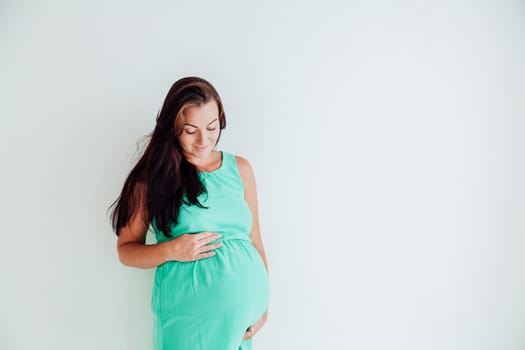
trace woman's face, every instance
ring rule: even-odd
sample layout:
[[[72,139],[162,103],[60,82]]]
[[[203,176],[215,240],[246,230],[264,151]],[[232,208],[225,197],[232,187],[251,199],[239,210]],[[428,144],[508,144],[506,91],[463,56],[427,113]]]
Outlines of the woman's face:
[[[204,159],[208,158],[216,143],[220,132],[219,113],[218,107],[216,101],[212,99],[207,103],[200,106],[191,106],[185,109],[183,113],[183,118],[185,118],[185,122],[182,133],[179,137],[179,142],[182,147],[184,155],[188,158],[195,158]]]

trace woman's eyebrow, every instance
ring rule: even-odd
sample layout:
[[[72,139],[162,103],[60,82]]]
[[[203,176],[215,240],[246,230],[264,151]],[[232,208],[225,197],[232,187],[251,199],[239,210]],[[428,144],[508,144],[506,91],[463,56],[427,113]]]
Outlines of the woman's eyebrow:
[[[198,128],[198,127],[194,125],[189,123],[185,123],[185,125],[189,125],[193,127]],[[208,126],[217,120],[219,118],[217,118],[215,119],[208,124]]]

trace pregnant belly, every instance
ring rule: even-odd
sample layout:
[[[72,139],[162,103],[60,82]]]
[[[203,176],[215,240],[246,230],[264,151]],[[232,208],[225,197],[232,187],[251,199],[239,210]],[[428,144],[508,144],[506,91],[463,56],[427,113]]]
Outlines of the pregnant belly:
[[[262,258],[250,241],[235,239],[223,239],[223,246],[215,250],[216,255],[212,257],[190,262],[184,262],[170,261],[158,267],[156,271],[152,297],[152,310],[158,314],[168,318],[172,315],[184,315],[189,318],[210,316],[222,314],[246,319],[245,322],[254,322],[267,310],[269,299],[269,283],[267,273]]]

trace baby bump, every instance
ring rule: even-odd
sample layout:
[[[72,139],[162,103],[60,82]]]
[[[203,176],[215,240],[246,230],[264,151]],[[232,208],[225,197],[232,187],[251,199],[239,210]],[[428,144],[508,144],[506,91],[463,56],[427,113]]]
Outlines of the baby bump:
[[[266,311],[269,300],[269,285],[268,276],[262,258],[250,241],[238,239],[223,239],[223,246],[215,250],[216,254],[212,257],[189,262],[170,261],[158,267],[156,271],[152,299],[152,305],[153,311],[165,313],[187,314],[188,315],[222,313],[240,313],[254,321]]]

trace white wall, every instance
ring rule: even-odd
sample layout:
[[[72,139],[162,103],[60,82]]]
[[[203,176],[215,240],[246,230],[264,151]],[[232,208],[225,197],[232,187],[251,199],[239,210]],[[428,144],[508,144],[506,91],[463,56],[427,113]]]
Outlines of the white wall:
[[[212,81],[224,99],[228,124],[218,147],[248,158],[256,171],[262,231],[269,261],[272,295],[268,322],[254,340],[254,349],[385,349],[516,350],[525,348],[524,200],[525,196],[525,101],[525,4],[521,1],[264,1],[150,2],[142,1],[1,1],[0,5],[1,202],[3,242],[1,246],[0,349],[80,349],[141,350],[151,348],[151,317],[149,305],[153,272],[120,266],[106,210],[117,195],[136,158],[136,142],[152,130],[157,112],[170,85],[181,76],[198,75]]]

